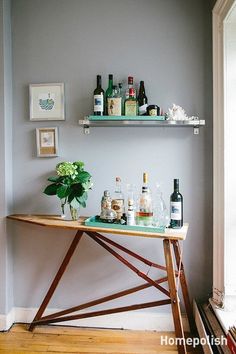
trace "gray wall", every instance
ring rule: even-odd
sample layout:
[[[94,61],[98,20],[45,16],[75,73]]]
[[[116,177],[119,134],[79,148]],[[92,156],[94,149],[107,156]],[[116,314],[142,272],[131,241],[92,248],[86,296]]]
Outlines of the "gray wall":
[[[88,206],[81,214],[95,215],[99,210],[101,196],[104,190],[114,188],[114,177],[120,175],[124,184],[131,182],[141,186],[142,171],[148,171],[153,190],[157,180],[162,183],[163,194],[168,204],[173,178],[179,177],[184,200],[184,220],[190,224],[188,236],[184,244],[184,257],[191,295],[195,297],[205,297],[211,289],[212,263],[212,152],[211,41],[211,9],[205,0],[86,0],[13,0],[12,24],[13,30],[14,120],[13,124],[14,138],[14,160],[13,169],[14,213],[59,213],[59,202],[56,198],[43,195],[42,191],[46,184],[46,177],[52,174],[56,163],[65,160],[83,160],[93,177],[94,187],[89,196]],[[197,115],[206,121],[206,126],[201,131],[199,136],[194,136],[191,129],[145,128],[122,128],[92,129],[91,135],[85,136],[77,121],[92,112],[92,95],[95,85],[96,74],[102,74],[104,89],[107,85],[107,75],[112,72],[117,80],[125,80],[130,73],[135,76],[135,82],[144,79],[149,102],[159,104],[166,110],[174,102],[184,107],[189,115]],[[38,306],[74,233],[47,229],[14,223],[14,284],[15,306],[30,307]],[[50,304],[51,308],[77,305],[78,298],[93,299],[95,294],[107,295],[114,289],[123,289],[128,285],[140,283],[137,278],[85,236],[63,279],[63,283]],[[44,82],[64,82],[66,90],[66,122],[29,122],[28,84]],[[60,157],[56,158],[36,158],[35,127],[59,126]],[[161,241],[122,238],[122,242],[154,260],[162,259]],[[154,289],[134,296],[135,300],[146,298],[153,300],[156,295]]]
[[[0,108],[1,106],[0,115],[0,314],[7,314],[13,305],[12,278],[12,255],[11,240],[10,233],[7,236],[5,216],[11,213],[12,199],[12,62],[11,39],[11,8],[10,0],[1,0],[0,3]]]

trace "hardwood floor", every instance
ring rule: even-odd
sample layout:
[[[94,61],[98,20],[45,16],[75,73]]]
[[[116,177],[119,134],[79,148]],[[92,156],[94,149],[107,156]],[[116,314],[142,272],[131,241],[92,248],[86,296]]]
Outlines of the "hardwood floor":
[[[38,327],[32,332],[27,331],[27,325],[21,324],[17,324],[12,327],[10,331],[6,332],[0,332],[0,354],[49,354],[72,353],[83,354],[87,353],[92,354],[154,354],[159,353],[164,354],[177,353],[177,346],[165,346],[161,345],[161,335],[174,338],[174,334],[170,332],[158,332],[137,331],[96,329],[89,329],[72,327],[52,326],[46,326]],[[198,354],[202,353],[199,348],[194,350],[188,347],[188,353]]]

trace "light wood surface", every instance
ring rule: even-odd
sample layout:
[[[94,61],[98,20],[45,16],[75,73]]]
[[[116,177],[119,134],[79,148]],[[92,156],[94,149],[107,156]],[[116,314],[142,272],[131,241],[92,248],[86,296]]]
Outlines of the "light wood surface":
[[[68,221],[62,220],[60,216],[54,215],[41,215],[19,214],[14,214],[7,217],[9,219],[28,223],[35,224],[47,227],[71,229],[85,231],[93,231],[112,234],[116,234],[128,236],[135,236],[153,238],[159,238],[163,239],[165,238],[177,240],[185,240],[188,229],[188,224],[184,224],[183,228],[179,229],[166,229],[166,233],[156,233],[141,231],[119,230],[111,229],[107,228],[84,226],[84,220],[88,217],[80,217],[78,221]]]
[[[178,353],[177,349],[175,345],[161,345],[161,336],[167,336],[174,339],[174,333],[170,332],[132,331],[123,330],[91,329],[71,327],[55,326],[45,326],[36,328],[33,333],[28,331],[26,325],[19,324],[13,326],[9,332],[4,333],[0,333],[0,354],[58,354],[62,353],[67,354],[73,353],[80,354],[154,354],[160,353],[163,354],[174,354]],[[202,354],[201,348],[188,348],[188,353]]]

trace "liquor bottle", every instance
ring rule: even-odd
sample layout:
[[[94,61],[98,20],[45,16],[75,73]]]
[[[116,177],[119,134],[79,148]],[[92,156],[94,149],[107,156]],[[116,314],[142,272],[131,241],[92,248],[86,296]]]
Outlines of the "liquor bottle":
[[[112,200],[110,194],[108,190],[105,191],[101,201],[101,209],[100,220],[103,222],[109,223],[113,223],[116,220],[117,216],[116,212],[112,209]]]
[[[105,101],[106,107],[105,111],[107,115],[108,114],[107,105],[107,100],[110,96],[111,98],[112,93],[113,81],[113,75],[111,74],[109,74],[108,79],[108,87],[105,94]]]
[[[146,115],[147,107],[148,100],[146,95],[145,92],[144,81],[140,81],[140,85],[138,97],[139,111],[139,115]]]
[[[138,203],[138,208],[136,214],[136,221],[137,225],[148,226],[152,225],[153,213],[152,198],[150,189],[148,185],[148,174],[144,172],[143,177],[143,183],[141,195],[140,195]]]
[[[127,88],[125,92],[125,99],[129,98],[129,89],[132,88],[134,89],[134,96],[136,99],[136,91],[134,87],[133,81],[133,77],[131,76],[129,76],[128,79],[128,84]]]
[[[111,96],[107,98],[107,106],[108,116],[121,116],[122,112],[122,98],[120,95],[116,85],[113,85],[112,92]]]
[[[171,195],[170,200],[170,227],[173,228],[181,228],[183,225],[183,196],[180,194],[179,189],[179,179],[174,179],[174,191]]]
[[[123,87],[122,83],[118,83],[118,96],[121,97],[121,115],[125,114],[124,113],[124,98]]]
[[[126,99],[124,105],[124,110],[125,116],[137,116],[138,114],[138,102],[136,98],[135,97],[134,89],[132,88],[130,88],[129,91],[129,98]]]
[[[127,217],[127,225],[133,226],[134,224],[135,226],[135,215],[134,204],[134,200],[132,199],[128,199],[128,204],[127,215],[126,213]]]
[[[121,179],[120,177],[116,177],[116,186],[114,194],[112,201],[112,209],[116,212],[117,216],[117,220],[119,220],[122,218],[124,211],[124,196],[121,189]]]
[[[104,91],[101,86],[101,75],[97,75],[97,86],[95,90],[94,91],[94,115],[97,115],[102,116],[104,113]]]

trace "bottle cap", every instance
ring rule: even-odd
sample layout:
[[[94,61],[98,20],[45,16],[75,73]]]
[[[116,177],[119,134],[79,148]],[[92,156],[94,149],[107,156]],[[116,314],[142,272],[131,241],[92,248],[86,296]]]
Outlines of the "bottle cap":
[[[110,195],[110,192],[107,190],[104,191],[104,196],[107,197],[111,196]]]
[[[129,96],[130,96],[134,97],[135,95],[135,93],[134,88],[129,88]]]
[[[109,80],[113,80],[113,74],[109,74]]]
[[[117,85],[113,85],[112,88],[113,90],[117,89]]]
[[[133,199],[128,199],[128,206],[133,206],[134,204],[134,203]]]
[[[121,178],[120,177],[116,177],[116,182],[121,182]]]
[[[128,76],[128,84],[133,84],[133,77],[132,76]]]
[[[122,86],[122,83],[118,83],[119,88],[122,88],[123,84]]]

